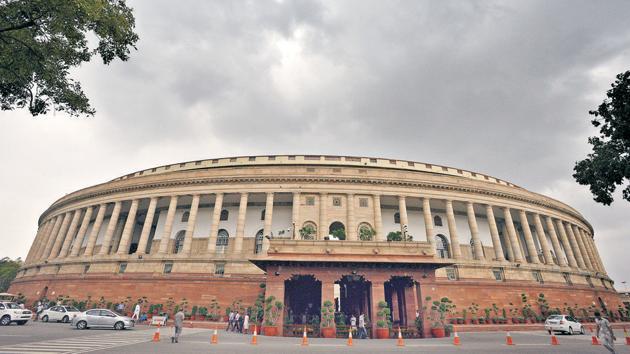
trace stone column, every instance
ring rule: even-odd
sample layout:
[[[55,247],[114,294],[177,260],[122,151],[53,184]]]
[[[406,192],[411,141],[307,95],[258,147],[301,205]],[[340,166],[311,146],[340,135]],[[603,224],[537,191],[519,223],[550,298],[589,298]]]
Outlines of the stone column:
[[[77,257],[79,253],[84,240],[87,229],[92,216],[94,207],[90,205],[86,210],[78,232],[76,238],[72,247],[70,257]]]
[[[431,248],[435,253],[435,244],[433,224],[433,220],[430,205],[430,198],[424,196],[423,201],[423,213],[425,228],[425,233],[426,241],[431,244]]]
[[[239,253],[242,251],[242,247],[244,234],[245,222],[247,207],[248,197],[248,193],[244,192],[246,193],[241,193],[239,208],[239,212],[237,222],[236,235],[235,242],[234,253]]]
[[[504,223],[502,228],[502,232],[504,236],[504,240],[506,244],[506,248],[508,260],[512,262],[514,262],[514,255],[512,246],[506,224]]]
[[[577,262],[579,268],[584,269],[586,269],[586,265],[585,262],[578,245],[577,240],[569,223],[565,224],[563,222],[563,225],[566,231],[567,236],[575,258]]]
[[[471,238],[473,242],[473,247],[475,255],[474,259],[479,260],[486,260],[483,252],[483,246],[481,241],[479,237],[478,226],[476,220],[476,216],[474,210],[474,206],[472,202],[468,201],[467,203],[467,215],[469,227],[471,235]]]
[[[569,266],[573,268],[578,268],[578,264],[575,257],[570,244],[563,224],[560,220],[556,219],[556,226],[560,235],[561,242],[568,261]]]
[[[553,249],[556,256],[556,260],[558,265],[562,267],[567,267],[567,258],[562,250],[552,219],[548,216],[546,216],[545,219],[552,244]]]
[[[53,259],[57,257],[60,253],[63,242],[69,226],[72,215],[72,212],[66,212],[62,223],[58,233],[55,239],[55,242],[52,249],[49,259]]]
[[[327,193],[320,193],[320,214],[319,229],[318,227],[319,233],[319,239],[323,241],[326,236],[328,236],[327,213],[328,201],[328,197]]]
[[[525,237],[526,246],[529,254],[530,254],[531,263],[540,264],[540,260],[538,256],[538,251],[536,248],[528,221],[526,213],[524,210],[519,210],[519,215],[521,224]]]
[[[385,241],[385,236],[382,229],[383,228],[382,219],[381,206],[380,199],[380,195],[376,194],[373,197],[374,216],[375,238],[376,241]]]
[[[403,241],[406,241],[406,235],[408,232],[408,219],[406,203],[406,197],[404,196],[398,196],[399,208],[400,223],[401,233],[403,237]],[[407,233],[405,230],[405,224],[407,227]]]
[[[505,261],[503,250],[501,243],[497,226],[492,206],[490,205],[486,205],[486,214],[488,222],[494,250],[495,256],[495,260],[500,261]]]
[[[519,263],[523,263],[523,256],[520,248],[519,243],[513,221],[509,207],[504,207],[504,216],[509,238],[510,238],[510,243],[514,257],[514,262]]]
[[[267,236],[271,235],[272,229],[273,213],[274,193],[269,191],[266,195],[265,216],[263,234]],[[261,253],[264,254],[269,247],[269,240],[265,237],[263,237],[263,248]]]
[[[146,254],[147,245],[150,234],[158,200],[158,197],[152,197],[150,200],[146,216],[143,225],[138,245],[136,252],[137,254],[142,255]]]
[[[586,235],[581,228],[577,228],[577,232],[583,243],[589,258],[592,267],[591,269],[595,271],[599,271],[599,266],[593,252],[590,244]]]
[[[47,242],[45,247],[39,259],[44,260],[49,258],[60,227],[63,220],[63,215],[56,215],[54,223],[47,238]]]
[[[354,241],[358,240],[357,228],[355,214],[355,201],[354,194],[350,193],[347,196],[347,223],[348,223],[346,232],[347,234],[347,240]]]
[[[543,256],[546,264],[551,265],[553,264],[553,259],[547,240],[539,214],[535,213],[533,215],[534,224],[538,240],[542,249]]]
[[[176,196],[171,196],[169,206],[166,217],[165,221],[164,228],[160,241],[159,245],[158,254],[162,255],[167,254],[170,240],[172,232],[173,223],[175,215],[178,202],[179,196],[175,195]]]
[[[216,243],[220,220],[220,215],[222,210],[222,206],[224,195],[223,193],[217,193],[215,197],[215,202],[213,212],[211,228],[209,238],[207,249],[208,253],[214,253],[216,249]]]
[[[97,215],[87,242],[85,250],[83,256],[92,256],[93,252],[97,239],[107,208],[107,204],[104,203],[99,205],[99,209]]]
[[[599,270],[599,271],[604,273],[606,272],[602,261],[599,255],[594,239],[590,234],[586,233],[585,234],[586,238],[591,246],[592,251],[597,264],[598,264]]]
[[[57,258],[64,258],[67,256],[74,237],[77,231],[78,225],[81,215],[81,211],[82,210],[78,209],[74,211],[73,217],[68,230],[65,237],[61,250]]]
[[[122,205],[122,201],[115,202],[113,210],[108,223],[107,227],[101,247],[98,254],[101,255],[108,255],[111,244],[112,239],[117,226],[120,213]]]
[[[446,208],[447,220],[449,232],[450,243],[452,251],[453,258],[458,259],[462,259],[461,248],[458,238],[453,208],[451,200],[446,200]]]
[[[200,195],[196,194],[197,195],[193,195],[189,213],[189,216],[186,229],[184,242],[182,250],[182,254],[189,255],[192,253],[192,245],[198,211],[198,208],[200,200]]]
[[[131,203],[130,209],[125,223],[119,244],[117,251],[117,255],[125,255],[129,254],[129,244],[132,237],[139,203],[139,199],[134,199]]]
[[[582,256],[585,264],[585,268],[590,269],[594,269],[590,260],[589,254],[588,253],[585,247],[580,233],[576,225],[569,224],[569,227],[573,233],[578,245],[578,249],[579,249]]]
[[[41,241],[43,231],[44,231],[46,225],[47,224],[43,223],[40,225],[38,225],[38,228],[36,232],[36,236],[33,241],[30,248],[28,253],[24,261],[24,264],[28,264],[31,263],[33,255],[37,250]]]
[[[301,228],[300,215],[300,192],[293,192],[292,215],[292,238],[297,239],[301,238],[299,232]]]

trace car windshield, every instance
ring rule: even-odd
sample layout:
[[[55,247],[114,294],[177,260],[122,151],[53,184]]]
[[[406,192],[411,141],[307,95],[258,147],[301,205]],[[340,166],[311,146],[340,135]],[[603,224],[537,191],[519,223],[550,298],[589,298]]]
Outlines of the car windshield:
[[[549,316],[548,319],[553,320],[563,319],[562,318],[562,316],[558,315],[551,315],[553,316]]]
[[[124,317],[125,316],[116,311],[110,310],[111,312],[118,316]]]
[[[80,312],[77,308],[73,307],[66,307],[66,310],[69,312]]]
[[[14,303],[5,303],[6,308],[9,309],[21,309],[21,308],[18,304]]]

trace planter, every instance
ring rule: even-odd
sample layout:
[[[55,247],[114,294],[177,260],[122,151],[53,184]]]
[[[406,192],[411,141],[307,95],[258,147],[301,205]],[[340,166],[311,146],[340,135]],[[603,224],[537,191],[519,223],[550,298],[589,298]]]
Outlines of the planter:
[[[376,339],[389,339],[389,328],[377,328],[376,331],[375,335]]]
[[[265,336],[278,336],[278,327],[274,326],[263,326],[263,331]]]
[[[431,335],[435,338],[441,338],[445,337],[445,332],[444,328],[431,328]]]
[[[336,329],[333,327],[324,327],[320,329],[320,333],[321,337],[326,338],[336,338]]]
[[[250,324],[249,327],[249,333],[254,333],[255,328],[259,333],[260,331],[261,327],[255,324]]]

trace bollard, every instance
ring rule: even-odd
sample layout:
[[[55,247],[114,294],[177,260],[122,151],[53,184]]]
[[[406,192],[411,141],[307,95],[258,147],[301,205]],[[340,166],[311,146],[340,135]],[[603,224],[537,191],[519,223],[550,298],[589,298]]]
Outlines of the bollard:
[[[304,327],[303,335],[302,340],[301,346],[308,346],[308,340],[306,327]]]
[[[506,345],[510,345],[510,346],[514,345],[513,340],[511,336],[509,330],[506,335]]]
[[[402,336],[400,326],[398,329],[398,333],[397,346],[405,346],[404,341]]]
[[[218,344],[218,338],[217,329],[215,328],[214,332],[211,338],[211,344]]]

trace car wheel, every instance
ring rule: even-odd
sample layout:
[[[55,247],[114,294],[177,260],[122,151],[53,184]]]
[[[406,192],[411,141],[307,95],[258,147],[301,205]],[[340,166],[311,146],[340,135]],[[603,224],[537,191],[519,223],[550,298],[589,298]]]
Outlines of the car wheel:
[[[548,330],[548,334],[551,335],[552,333],[552,331],[550,330]]]
[[[69,317],[67,316],[65,316],[63,317],[61,322],[64,323],[68,323],[69,321]]]
[[[569,335],[573,335],[574,332],[573,331],[572,327],[569,327],[568,332]]]
[[[114,329],[117,330],[123,330],[124,328],[124,323],[122,322],[116,322],[114,326]]]
[[[17,321],[17,324],[20,325],[24,325],[28,322],[26,321]]]
[[[584,335],[585,333],[585,331],[584,326],[581,326],[580,330],[580,334]]]
[[[76,324],[76,328],[79,329],[81,329],[82,330],[87,328],[87,322],[85,321],[80,321]]]
[[[11,320],[10,316],[6,315],[0,319],[0,325],[5,326],[9,325],[11,321]]]
[[[44,322],[48,322],[49,320],[49,319],[48,315],[44,315],[42,318],[43,323]]]

